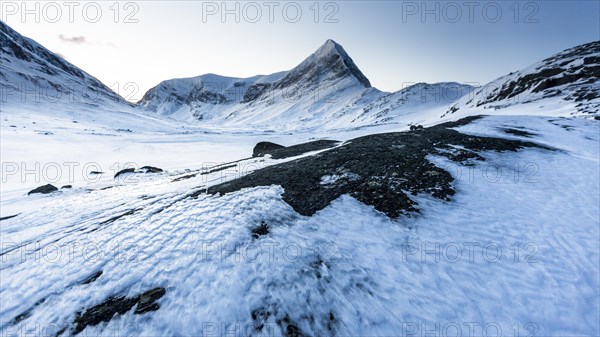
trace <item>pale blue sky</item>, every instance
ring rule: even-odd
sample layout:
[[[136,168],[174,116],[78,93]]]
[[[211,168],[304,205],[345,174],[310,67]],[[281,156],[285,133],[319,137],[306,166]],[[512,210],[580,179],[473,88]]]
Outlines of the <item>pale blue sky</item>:
[[[414,82],[458,81],[483,84],[509,72],[520,69],[566,48],[600,39],[600,0],[585,1],[320,1],[316,7],[314,1],[281,2],[275,1],[227,2],[225,7],[240,15],[228,14],[222,21],[223,2],[179,1],[122,1],[115,7],[115,1],[83,2],[71,9],[62,2],[28,2],[24,9],[21,1],[2,1],[1,19],[23,34],[36,40],[110,86],[118,82],[124,97],[133,93],[123,88],[127,82],[135,82],[140,91],[130,98],[139,99],[147,89],[166,79],[212,73],[240,77],[271,73],[292,68],[320,46],[328,38],[334,39],[344,47],[374,86],[387,91],[394,91]],[[95,15],[98,8],[102,11],[100,16]],[[303,12],[300,16],[296,15],[298,8]],[[257,7],[263,16],[257,17]]]

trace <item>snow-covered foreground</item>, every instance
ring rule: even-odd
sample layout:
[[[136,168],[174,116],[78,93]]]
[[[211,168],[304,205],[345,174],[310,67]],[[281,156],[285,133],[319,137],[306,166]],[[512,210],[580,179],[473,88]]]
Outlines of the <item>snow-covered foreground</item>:
[[[89,191],[83,188],[46,196],[14,197],[14,204],[32,197],[45,205],[2,222],[0,229],[2,247],[0,281],[2,335],[39,335],[70,334],[77,313],[106,301],[111,296],[134,296],[155,287],[165,287],[159,310],[138,316],[131,311],[83,331],[82,336],[227,336],[272,335],[371,336],[596,336],[600,334],[600,238],[599,123],[591,120],[513,116],[487,117],[460,128],[461,132],[506,137],[497,127],[520,128],[537,135],[529,139],[561,150],[526,149],[515,153],[484,153],[487,162],[471,167],[459,166],[434,156],[430,159],[453,174],[457,193],[450,203],[418,195],[421,214],[394,220],[345,195],[311,217],[298,216],[280,197],[284,190],[277,186],[252,188],[219,197],[201,194],[195,198],[186,197],[199,187],[221,182],[225,171],[174,182],[172,173],[136,177],[138,182],[122,183],[110,189]],[[269,234],[253,236],[252,231],[263,222],[269,224]],[[102,274],[93,282],[83,282],[101,270]],[[261,164],[254,160],[243,162],[251,168]]]

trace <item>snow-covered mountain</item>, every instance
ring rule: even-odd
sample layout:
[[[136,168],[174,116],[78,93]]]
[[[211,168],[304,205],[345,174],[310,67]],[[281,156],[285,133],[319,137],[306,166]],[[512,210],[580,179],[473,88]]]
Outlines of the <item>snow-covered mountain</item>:
[[[472,93],[475,88],[470,85],[453,82],[443,82],[434,84],[422,83],[416,83],[396,92],[387,94],[380,97],[362,108],[362,112],[351,123],[368,124],[377,124],[403,120],[415,123],[426,123],[437,116],[440,110],[464,96]]]
[[[158,115],[146,113],[116,94],[112,90],[97,79],[31,39],[21,35],[5,23],[0,20],[0,111],[2,115],[2,126],[4,135],[16,133],[23,134],[33,132],[37,134],[48,135],[59,132],[64,135],[85,134],[121,135],[135,131],[163,132],[169,130],[176,130],[181,127],[173,121]],[[3,142],[11,142],[15,136],[8,136]]]
[[[496,110],[503,114],[512,111],[518,111],[520,104],[528,104],[528,110],[538,109],[540,114],[549,115],[579,115],[586,116],[599,114],[600,106],[600,41],[595,41],[565,50],[531,66],[499,78],[475,90],[472,95],[466,95],[448,109],[447,114],[466,115],[470,114],[475,110],[487,109],[483,113],[491,113]]]
[[[456,118],[460,116],[487,113],[523,104],[536,103],[541,115],[595,115],[600,107],[600,42],[594,42],[569,49],[524,69],[499,78],[479,88],[457,83],[416,84],[392,93],[386,93],[371,87],[370,82],[340,45],[329,39],[325,44],[294,69],[266,76],[257,76],[245,79],[224,77],[211,74],[193,78],[168,80],[148,91],[140,102],[140,106],[163,115],[190,122],[202,121],[206,125],[253,126],[283,130],[320,128],[331,129],[348,128],[389,123],[419,123],[446,117]],[[512,113],[509,108],[500,113]],[[451,115],[461,110],[455,117]]]
[[[177,119],[194,120],[227,121],[228,124],[243,124],[266,125],[275,122],[283,123],[306,122],[318,123],[330,116],[332,111],[339,110],[338,105],[344,105],[356,98],[368,93],[380,95],[379,91],[371,88],[369,80],[365,77],[342,47],[329,39],[323,46],[292,70],[265,76],[256,76],[249,78],[234,78],[208,74],[192,78],[168,80],[149,90],[138,104],[142,107]]]
[[[19,105],[43,103],[66,103],[81,104],[93,106],[122,105],[130,105],[127,102],[94,77],[85,72],[39,44],[33,40],[23,36],[0,20],[0,47],[1,51],[0,60],[0,83],[2,91],[1,99],[3,104],[15,103]]]
[[[380,123],[392,120],[400,114],[440,106],[447,106],[468,91],[471,87],[454,83],[420,84],[389,94],[372,87],[369,80],[360,70],[342,46],[332,40],[328,40],[314,53],[292,70],[265,76],[257,76],[249,78],[232,78],[209,74],[187,79],[176,79],[165,81],[148,91],[139,103],[140,107],[180,120],[231,125],[254,125],[280,129],[321,127],[338,128]],[[448,88],[463,93],[460,95],[447,95]]]

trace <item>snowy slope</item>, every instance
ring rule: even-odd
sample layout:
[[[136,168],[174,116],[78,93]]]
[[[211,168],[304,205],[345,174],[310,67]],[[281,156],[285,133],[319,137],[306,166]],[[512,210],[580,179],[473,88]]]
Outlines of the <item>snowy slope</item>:
[[[249,78],[237,78],[225,77],[213,74],[208,74],[192,78],[182,79],[174,79],[163,82],[146,93],[140,102],[140,106],[151,111],[178,119],[185,119],[190,111],[199,111],[193,115],[195,119],[201,120],[239,103],[244,100],[244,96],[250,87],[255,88],[281,78],[286,73],[280,73],[267,76],[257,76]]]
[[[373,125],[374,124],[404,121],[415,124],[426,124],[435,120],[440,111],[464,96],[473,92],[474,88],[469,85],[452,82],[432,83],[417,83],[399,91],[382,96],[373,102],[368,104],[362,109],[362,113],[351,122],[359,124]]]
[[[222,196],[200,195],[189,197],[200,186],[211,186],[234,172],[219,173],[172,182],[178,175],[164,174],[149,178],[141,177],[107,190],[79,190],[38,197],[48,200],[47,206],[1,222],[3,246],[0,294],[3,300],[0,314],[3,334],[71,335],[82,313],[114,296],[132,298],[149,289],[165,289],[157,310],[137,315],[133,309],[86,327],[81,336],[182,336],[260,336],[380,336],[441,335],[460,329],[460,335],[477,335],[528,336],[598,336],[600,256],[599,223],[598,122],[589,120],[494,116],[459,127],[463,133],[534,141],[561,150],[527,149],[516,152],[480,152],[485,160],[466,167],[434,156],[430,160],[453,174],[456,195],[448,202],[425,195],[413,196],[420,205],[420,214],[393,220],[345,194],[312,216],[300,216],[282,199],[285,191],[279,186],[254,187]],[[529,138],[508,135],[499,128],[519,129],[534,135]],[[269,232],[253,236],[253,229],[262,222],[269,223]],[[255,166],[251,159],[233,171]]]
[[[94,106],[108,106],[129,105],[128,103],[95,78],[51,52],[31,39],[24,37],[0,20],[0,46],[2,52],[0,56],[1,63],[0,82],[2,90],[2,104],[25,104],[66,102],[76,104]]]
[[[34,41],[21,35],[0,20],[0,68],[0,113],[2,117],[1,124],[4,133],[13,128],[31,128],[38,133],[51,134],[58,129],[65,129],[65,133],[108,133],[122,131],[146,131],[159,132],[179,129],[179,124],[156,115],[146,113],[125,100],[95,78]]]
[[[460,116],[479,113],[494,114],[519,113],[521,104],[526,104],[528,110],[536,114],[551,116],[598,116],[600,108],[600,40],[568,49],[524,69],[499,78],[475,90],[473,94],[465,96],[444,113]]]

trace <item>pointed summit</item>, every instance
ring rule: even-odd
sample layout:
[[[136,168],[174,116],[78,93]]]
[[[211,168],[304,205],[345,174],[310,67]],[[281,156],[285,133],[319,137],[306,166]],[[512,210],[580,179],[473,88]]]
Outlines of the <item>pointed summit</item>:
[[[346,72],[346,70],[352,75],[366,88],[370,88],[371,86],[370,82],[367,77],[363,74],[343,47],[332,39],[328,39],[311,57],[323,60],[325,65],[329,66],[334,70]]]
[[[317,55],[327,55],[332,53],[336,53],[341,55],[343,54],[347,56],[348,56],[343,47],[333,40],[332,39],[328,39],[324,44],[320,46],[314,54]]]
[[[312,54],[296,67],[290,71],[283,79],[276,84],[275,89],[288,88],[292,86],[318,86],[322,84],[335,85],[340,85],[340,90],[348,86],[360,86],[364,88],[371,88],[370,82],[357,66],[341,45],[330,39],[329,39]]]

